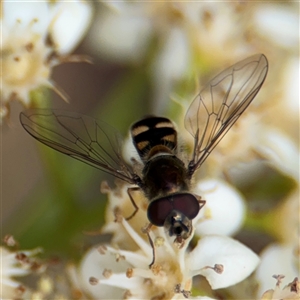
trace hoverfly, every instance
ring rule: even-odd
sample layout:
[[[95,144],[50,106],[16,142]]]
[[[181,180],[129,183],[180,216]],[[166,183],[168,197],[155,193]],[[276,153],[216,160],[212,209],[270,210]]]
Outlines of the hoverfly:
[[[190,192],[191,179],[196,170],[201,166],[212,151],[253,100],[263,84],[268,70],[268,63],[266,57],[262,54],[257,54],[241,61],[223,71],[210,81],[192,102],[185,116],[185,127],[195,140],[191,158],[186,165],[178,156],[177,132],[173,124],[168,118],[151,116],[145,118],[133,124],[130,131],[133,143],[142,161],[142,169],[140,173],[135,170],[134,165],[126,163],[121,153],[121,142],[118,132],[107,124],[79,114],[50,110],[37,109],[25,111],[20,114],[20,120],[25,130],[40,142],[56,150],[95,167],[135,186],[128,189],[128,194],[135,208],[134,215],[138,209],[131,195],[132,190],[141,189],[149,201],[147,212],[150,224],[165,227],[170,236],[175,236],[175,242],[182,243],[192,234],[192,221],[197,215],[205,201]]]

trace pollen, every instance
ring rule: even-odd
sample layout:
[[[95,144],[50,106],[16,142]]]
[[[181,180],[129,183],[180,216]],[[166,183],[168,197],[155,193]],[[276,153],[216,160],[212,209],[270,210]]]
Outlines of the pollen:
[[[133,275],[133,269],[132,268],[128,268],[126,272],[126,276],[129,278],[131,278]]]
[[[158,247],[163,246],[165,241],[163,237],[158,236],[157,238],[156,236],[154,243],[156,247]]]
[[[54,283],[49,277],[45,276],[44,277],[43,276],[39,282],[39,290],[45,294],[49,294],[53,291],[54,285]]]
[[[160,264],[156,264],[156,263],[151,266],[151,271],[152,271],[154,275],[158,275],[162,269],[162,266]]]

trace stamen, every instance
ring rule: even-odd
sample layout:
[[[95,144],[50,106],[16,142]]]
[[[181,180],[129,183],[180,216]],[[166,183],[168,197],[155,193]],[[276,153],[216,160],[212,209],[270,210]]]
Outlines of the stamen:
[[[81,55],[75,54],[72,55],[60,56],[58,59],[60,63],[67,63],[76,62],[74,63],[83,62],[93,64],[93,60],[90,56],[86,55]]]
[[[107,279],[111,277],[113,273],[112,270],[108,269],[104,269],[102,273],[103,276]]]
[[[133,274],[133,269],[132,268],[128,268],[126,272],[126,276],[129,278],[131,278]]]
[[[296,278],[289,284],[290,290],[292,292],[299,293],[300,286],[299,283],[298,277],[294,277]]]
[[[49,80],[49,87],[53,89],[57,95],[59,95],[66,103],[70,103],[70,100],[68,94],[60,87],[53,81],[51,80]]]
[[[27,290],[26,289],[23,285],[19,285],[16,290],[17,290],[17,291],[20,295],[25,294],[23,293]]]
[[[272,277],[276,279],[277,281],[276,286],[278,286],[279,287],[282,281],[282,279],[286,278],[284,277],[286,276],[282,275],[278,274],[280,275],[273,275]]]
[[[101,245],[102,246],[98,247],[98,252],[102,255],[108,255],[106,254],[114,255],[117,262],[122,261],[120,260],[125,260],[130,264],[133,266],[140,265],[147,265],[147,258],[144,256],[140,254],[132,252],[132,251],[121,250],[112,248],[112,247]]]
[[[162,270],[162,266],[159,264],[156,263],[151,266],[151,270],[154,275],[158,275],[161,271]]]
[[[102,246],[99,246],[97,250],[98,250],[98,251],[101,255],[105,255],[107,251],[107,247],[104,245],[100,245]]]
[[[154,245],[157,247],[163,246],[165,241],[163,237],[158,236],[158,237],[155,238]]]
[[[185,298],[189,298],[190,294],[191,296],[191,291],[187,291],[183,290],[181,291],[182,293]]]
[[[120,254],[121,253],[116,253],[115,258],[116,256],[116,261],[118,262],[122,260],[126,260],[126,257],[125,256]]]
[[[21,252],[17,253],[16,252],[15,259],[23,263],[29,263],[29,259],[27,255],[25,253]]]
[[[224,266],[221,264],[216,264],[212,267],[213,266],[206,266],[200,269],[196,270],[195,270],[189,274],[191,275],[189,276],[193,277],[201,273],[201,271],[208,269],[212,269],[213,270],[218,274],[222,274],[224,270]]]
[[[132,297],[132,292],[131,294],[130,290],[126,290],[123,295],[123,299],[128,299]]]
[[[119,208],[121,207],[115,206],[113,210],[113,215],[114,213],[115,218],[114,222],[118,223],[122,223],[123,218],[121,209]]]
[[[192,291],[188,290],[181,289],[181,284],[176,284],[175,289],[174,287],[174,292],[178,294],[181,293],[182,293],[185,298],[189,298],[190,294],[191,296],[191,292]]]
[[[216,273],[221,274],[223,273],[224,267],[222,264],[215,264],[214,269]]]
[[[102,284],[115,287],[122,288],[127,290],[131,290],[131,289],[136,287],[140,282],[140,278],[127,278],[125,273],[114,273],[108,278],[98,279],[94,277],[90,277],[89,280],[90,284],[93,285]]]
[[[111,189],[107,181],[102,181],[100,187],[100,192],[104,194],[106,194],[112,191],[111,190]]]
[[[6,235],[3,239],[4,242],[7,246],[12,247],[16,246],[17,244],[17,243],[12,235]]]
[[[129,278],[136,277],[141,277],[146,279],[153,278],[155,277],[151,271],[151,270],[139,268],[128,268],[126,272],[126,276]]]
[[[92,285],[96,285],[100,282],[99,281],[98,279],[94,277],[90,277],[89,279],[89,283]]]
[[[129,224],[124,218],[122,221],[122,225],[123,225],[127,232],[139,247],[148,257],[152,257],[152,249],[146,241],[139,235],[137,233]]]

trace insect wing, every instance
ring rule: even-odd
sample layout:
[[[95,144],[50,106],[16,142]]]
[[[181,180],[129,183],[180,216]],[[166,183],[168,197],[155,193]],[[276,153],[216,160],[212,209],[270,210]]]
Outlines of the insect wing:
[[[120,152],[121,146],[121,138],[119,134],[115,129],[104,122],[76,113],[71,112],[42,109],[33,109],[20,113],[20,119],[21,123],[25,130],[36,139],[47,146],[76,159],[84,162],[103,171],[115,176],[130,183],[134,183],[132,170],[124,161]]]
[[[266,57],[262,54],[257,54],[239,62],[228,68],[212,79],[193,101],[188,110],[185,117],[185,126],[195,139],[195,142],[192,159],[190,163],[190,168],[191,175],[205,160],[211,152],[253,100],[260,89],[265,79],[268,69],[268,62]]]

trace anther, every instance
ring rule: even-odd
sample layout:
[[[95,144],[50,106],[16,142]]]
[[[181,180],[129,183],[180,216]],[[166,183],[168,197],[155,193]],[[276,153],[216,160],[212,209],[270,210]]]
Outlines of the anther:
[[[99,281],[98,279],[94,277],[90,277],[89,279],[89,283],[92,285],[96,285],[100,282]]]
[[[107,250],[107,247],[103,245],[102,245],[97,248],[98,252],[102,255],[105,255]]]
[[[112,270],[108,269],[104,269],[102,273],[102,274],[106,279],[110,278],[113,273]]]

